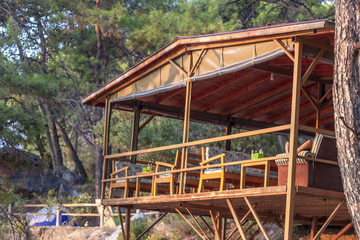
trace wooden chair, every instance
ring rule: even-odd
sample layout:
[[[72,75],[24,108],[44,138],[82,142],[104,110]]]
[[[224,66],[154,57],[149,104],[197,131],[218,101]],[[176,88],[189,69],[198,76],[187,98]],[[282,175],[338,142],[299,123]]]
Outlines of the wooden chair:
[[[155,196],[158,194],[158,184],[165,185],[169,185],[169,191],[170,195],[174,195],[174,189],[177,184],[178,180],[178,174],[170,173],[167,173],[163,174],[154,176],[153,181],[153,190],[152,195]],[[161,172],[161,168],[163,168],[172,171],[178,168],[181,161],[181,151],[177,150],[174,164],[172,164],[161,162],[156,162],[155,165],[155,173]]]
[[[119,181],[114,180],[110,182],[109,199],[111,199],[113,194],[113,190],[116,188],[123,188],[124,190],[124,198],[128,198],[127,197],[129,193],[130,184],[131,184],[128,179],[124,179],[126,180],[117,180]],[[115,179],[117,174],[124,173],[126,178],[129,174],[129,168],[131,168],[127,166],[120,169],[111,173],[110,175],[110,179]],[[136,187],[135,184],[134,187]]]
[[[198,193],[202,192],[205,184],[209,186],[212,182],[220,180],[219,187],[219,191],[224,191],[222,190],[226,189],[226,184],[227,180],[236,181],[240,181],[240,174],[226,172],[225,167],[226,166],[223,166],[219,168],[214,168],[202,169],[200,172],[200,177],[198,189]],[[199,165],[204,166],[212,162],[216,161],[220,159],[221,164],[225,163],[225,158],[226,154],[224,153],[215,156],[208,159],[206,159],[206,148],[202,146],[202,161]]]

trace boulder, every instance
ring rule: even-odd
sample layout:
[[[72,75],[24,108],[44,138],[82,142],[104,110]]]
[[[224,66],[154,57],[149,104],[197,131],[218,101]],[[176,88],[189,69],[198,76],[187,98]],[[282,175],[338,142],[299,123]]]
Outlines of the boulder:
[[[62,168],[60,171],[60,175],[64,180],[73,185],[74,184],[83,184],[84,182],[84,181],[81,176],[80,176],[69,169],[67,168]]]
[[[64,183],[60,185],[59,190],[58,192],[59,196],[70,195],[75,196],[79,196],[83,194],[82,192],[70,186],[65,183],[64,185]]]

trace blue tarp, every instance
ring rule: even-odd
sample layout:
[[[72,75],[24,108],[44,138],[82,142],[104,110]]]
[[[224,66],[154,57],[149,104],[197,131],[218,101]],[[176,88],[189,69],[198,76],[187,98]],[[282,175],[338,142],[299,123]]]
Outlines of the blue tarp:
[[[32,226],[56,226],[56,215],[57,207],[53,206],[54,207],[49,207],[41,209],[41,210],[37,212],[43,214],[48,214],[46,215],[28,215],[29,221],[30,219],[29,225]],[[69,225],[71,219],[67,216],[61,216],[61,219],[60,224],[63,225]],[[62,213],[66,213],[66,209],[62,207],[61,212]]]

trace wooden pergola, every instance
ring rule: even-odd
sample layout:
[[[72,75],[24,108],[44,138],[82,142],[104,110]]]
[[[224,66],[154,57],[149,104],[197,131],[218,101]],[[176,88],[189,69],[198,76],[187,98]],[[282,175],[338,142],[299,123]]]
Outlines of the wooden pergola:
[[[299,186],[295,185],[298,134],[310,135],[323,134],[334,136],[334,120],[332,99],[334,24],[326,20],[319,20],[222,33],[188,37],[178,37],[143,61],[95,91],[83,100],[84,104],[105,107],[104,156],[102,194],[102,204],[127,209],[126,228],[124,238],[129,240],[130,209],[144,209],[178,213],[189,223],[202,239],[210,238],[194,216],[198,216],[209,228],[215,239],[229,239],[237,229],[243,239],[247,239],[246,232],[242,225],[246,219],[252,219],[256,222],[266,238],[269,239],[262,223],[268,219],[284,223],[284,240],[292,239],[292,227],[294,222],[313,224],[312,238],[317,239],[328,224],[349,226],[351,219],[346,206],[343,192]],[[221,141],[226,141],[226,150],[230,149],[231,140],[256,135],[277,133],[288,134],[290,138],[289,154],[281,157],[274,156],[260,159],[267,162],[286,157],[288,161],[287,185],[238,189],[193,193],[186,193],[186,171],[199,171],[206,168],[204,165],[188,168],[188,148]],[[112,180],[106,177],[108,161],[128,161],[136,164],[136,155],[165,151],[173,149],[181,149],[181,167],[168,173],[179,174],[179,193],[171,195],[104,199],[105,185]],[[148,149],[137,149],[139,131],[156,116],[180,119],[184,122],[182,143]],[[134,111],[134,122],[130,152],[109,154],[109,130],[110,114],[112,110]],[[226,135],[189,142],[189,125],[190,121],[227,126]],[[229,236],[225,236],[226,218],[233,218],[237,226]],[[259,160],[250,159],[244,161],[213,165],[220,167],[238,164],[255,165]],[[333,165],[338,163],[329,160],[309,157],[301,157],[307,161]],[[202,216],[210,216],[213,223],[213,231]],[[140,114],[149,115],[149,119],[140,125]],[[232,134],[231,128],[245,129],[249,131]],[[122,180],[135,178],[139,181],[139,176],[125,176]],[[190,215],[195,225],[189,222],[183,215]],[[148,173],[146,177],[154,177],[161,173]],[[324,226],[316,233],[318,223]]]

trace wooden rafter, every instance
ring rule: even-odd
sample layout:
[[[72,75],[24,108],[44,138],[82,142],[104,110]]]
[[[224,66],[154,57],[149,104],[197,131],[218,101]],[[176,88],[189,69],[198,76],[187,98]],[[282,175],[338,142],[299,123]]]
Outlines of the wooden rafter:
[[[252,105],[258,104],[263,101],[270,99],[268,98],[272,98],[272,99],[279,96],[287,94],[291,91],[292,82],[288,82],[274,89],[273,90],[260,95],[257,97],[251,99],[251,100],[238,105],[238,106],[232,109],[230,110],[232,111],[227,112],[226,115],[233,115],[241,111],[244,111],[244,109],[248,109],[252,107],[254,106]]]
[[[327,99],[330,93],[332,93],[332,88],[329,88],[327,92],[320,98],[319,102],[321,103],[326,99]]]
[[[338,211],[339,211],[341,207],[344,203],[344,201],[341,201],[337,206],[329,217],[318,232],[317,233],[313,239],[314,240],[318,239],[320,236],[331,222],[336,215]]]
[[[334,51],[334,47],[330,45],[324,44],[307,39],[304,38],[299,36],[295,36],[294,38],[293,36],[293,42],[300,42],[308,46],[311,46],[316,48],[323,49],[329,52],[333,53]]]
[[[163,94],[164,96],[160,98],[159,96],[156,100],[156,103],[162,103],[167,100],[175,96],[181,92],[184,91],[184,88],[180,88],[175,90],[174,90],[171,92],[167,92]]]
[[[247,198],[248,197],[244,197],[244,199],[249,208],[252,213],[252,214],[258,225],[266,240],[270,240],[269,236],[267,234],[263,226],[257,213]]]
[[[206,97],[219,91],[228,86],[228,84],[229,84],[235,80],[240,77],[245,77],[245,76],[253,71],[252,69],[248,69],[244,71],[244,72],[241,76],[231,77],[233,76],[228,76],[222,80],[221,81],[221,82],[205,89],[201,91],[195,96],[192,99],[192,103],[193,103],[197,102]]]
[[[268,122],[276,122],[282,119],[289,117],[289,115],[291,111],[292,110],[289,110],[285,112],[277,115],[274,117],[270,119],[268,119]],[[301,105],[300,107],[300,111],[302,111],[312,106],[313,105],[309,102],[306,103]]]
[[[278,39],[274,39],[274,43],[275,41],[285,53],[294,63],[294,57],[287,49],[282,42]]]
[[[206,112],[220,105],[232,100],[233,99],[244,93],[257,87],[263,84],[264,82],[269,81],[270,77],[266,77],[261,79],[247,85],[234,92],[233,92],[225,97],[222,98],[210,104],[204,108],[200,110]]]
[[[300,123],[303,123],[316,118],[316,112],[314,112],[312,113],[300,118]],[[333,111],[333,107],[332,104],[326,107],[321,109],[321,111],[323,114]]]
[[[147,120],[143,123],[141,125],[139,128],[139,133],[149,122],[150,124],[150,121],[157,115],[153,114],[149,116]]]
[[[203,48],[200,53],[194,64],[189,72],[188,77],[190,77],[194,75],[195,71],[197,68],[201,60],[205,55],[207,50],[206,48]]]
[[[319,61],[325,52],[325,50],[323,49],[318,52],[320,53],[318,53],[313,61],[307,69],[303,76],[302,77],[301,82],[301,86],[304,86],[305,82],[306,82],[316,66]]]
[[[316,110],[319,110],[319,106],[317,101],[314,96],[305,89],[303,88],[301,88],[301,89],[309,101]]]
[[[194,231],[204,240],[205,240],[205,237],[201,235],[201,233],[194,227],[196,226],[193,226],[187,218],[176,208],[175,209],[178,213],[188,224],[191,228],[193,228]]]

